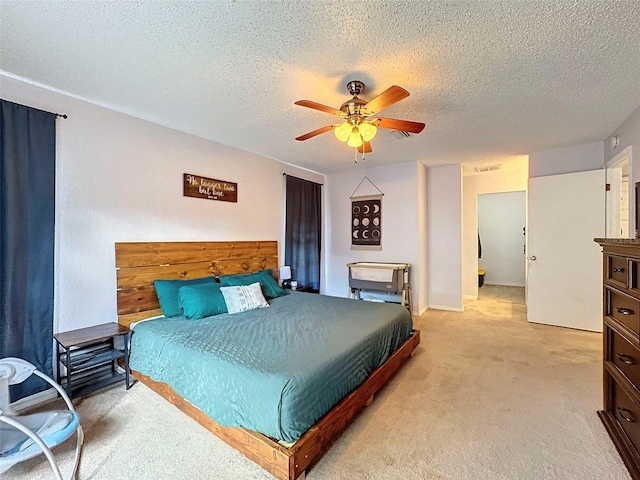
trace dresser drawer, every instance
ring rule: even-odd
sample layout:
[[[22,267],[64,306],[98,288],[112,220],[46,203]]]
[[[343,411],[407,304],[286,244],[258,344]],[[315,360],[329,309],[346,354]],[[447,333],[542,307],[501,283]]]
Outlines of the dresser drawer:
[[[628,261],[626,257],[624,257],[613,255],[607,255],[606,258],[605,275],[607,280],[611,280],[618,284],[624,288],[628,288]]]
[[[607,349],[606,356],[606,360],[614,364],[629,380],[634,385],[640,387],[640,351],[623,337],[613,330],[609,328],[608,332],[610,344]]]
[[[612,413],[635,447],[637,449],[640,444],[640,409],[626,392],[617,382],[612,381],[613,405],[613,409]]]
[[[640,302],[633,297],[606,287],[606,314],[623,324],[636,333],[640,332]]]

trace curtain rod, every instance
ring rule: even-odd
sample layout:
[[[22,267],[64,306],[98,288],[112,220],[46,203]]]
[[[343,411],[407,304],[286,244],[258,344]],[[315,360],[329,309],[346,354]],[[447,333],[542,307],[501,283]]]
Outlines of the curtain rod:
[[[56,117],[60,117],[64,119],[68,119],[68,115],[54,112],[50,112],[46,110],[38,109],[37,109],[33,107],[29,107],[46,113],[55,115]]]
[[[4,102],[11,104],[29,108],[49,114],[53,114],[57,117],[62,117],[60,118],[66,119],[68,118],[67,114],[63,114],[51,112],[26,105],[24,105],[6,100],[4,99],[0,99],[3,103]]]
[[[283,172],[283,176],[291,176],[292,178],[296,178],[300,180],[303,180],[308,182],[317,184],[322,186],[325,184],[321,183],[315,182],[297,177],[293,175],[289,175],[289,174]]]

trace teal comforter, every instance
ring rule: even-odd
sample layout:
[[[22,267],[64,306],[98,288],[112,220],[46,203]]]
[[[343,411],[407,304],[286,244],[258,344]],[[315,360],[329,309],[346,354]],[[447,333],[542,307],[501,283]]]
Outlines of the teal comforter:
[[[408,338],[412,329],[412,320],[406,308],[396,304],[374,303],[291,291],[291,295],[270,300],[270,307],[232,315],[224,314],[199,320],[187,320],[181,317],[155,319],[137,324],[132,335],[130,367],[158,381],[167,383],[179,394],[221,425],[247,428],[278,440],[294,442],[345,396],[356,388]]]

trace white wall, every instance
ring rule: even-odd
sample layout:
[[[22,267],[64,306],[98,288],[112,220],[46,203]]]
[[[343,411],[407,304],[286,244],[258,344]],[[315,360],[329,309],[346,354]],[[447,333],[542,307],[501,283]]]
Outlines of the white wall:
[[[481,194],[527,190],[527,169],[520,170],[497,171],[465,176],[463,180],[463,288],[464,296],[470,298],[478,298],[478,281],[477,272],[478,268],[477,247],[477,197]]]
[[[526,223],[526,194],[523,190],[518,192],[483,194],[478,196],[478,228],[482,245],[482,257],[479,261],[479,268],[486,270],[485,283],[497,285],[518,286],[525,286],[525,260],[524,247],[525,243],[524,230]]]
[[[416,274],[417,281],[419,286],[418,295],[418,314],[422,314],[427,309],[428,303],[428,268],[427,247],[428,237],[427,214],[427,167],[418,161],[418,196],[417,200],[418,208],[418,238],[419,278]]]
[[[422,167],[415,162],[408,162],[389,166],[327,175],[325,183],[325,216],[326,272],[324,290],[327,295],[343,297],[348,295],[348,263],[360,261],[411,263],[411,280],[413,313],[417,314],[425,306],[421,303],[426,297],[426,292],[420,292],[424,285],[419,280],[423,274],[420,270],[419,237],[420,222],[419,215],[423,210],[418,208],[419,188],[419,172]],[[382,251],[351,250],[351,211],[350,196],[366,175],[384,194],[382,202]],[[356,195],[365,195],[379,192],[365,180]]]
[[[427,277],[428,291],[427,295],[429,308],[459,311],[463,310],[462,273],[462,168],[460,164],[434,167],[427,168]]]
[[[607,163],[627,147],[631,147],[630,178],[629,190],[630,194],[629,219],[630,237],[635,237],[635,186],[636,182],[640,182],[640,107],[637,107],[611,134],[604,142],[604,162]],[[618,145],[615,149],[611,147],[611,138],[618,135]]]
[[[291,167],[278,162],[150,123],[1,75],[0,94],[3,99],[48,111],[66,113],[69,119],[57,119],[54,330],[63,331],[117,320],[114,243],[126,241],[279,240],[282,255],[283,196],[283,172],[322,183],[323,176]],[[182,175],[186,172],[238,183],[238,203],[197,199],[182,196]]]
[[[600,141],[592,143],[559,148],[540,152],[529,153],[529,178],[593,170],[604,168],[604,143]]]

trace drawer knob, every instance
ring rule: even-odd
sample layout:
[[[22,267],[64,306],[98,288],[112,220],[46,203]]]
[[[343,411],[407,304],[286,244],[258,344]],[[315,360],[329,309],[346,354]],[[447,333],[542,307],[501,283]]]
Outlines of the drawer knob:
[[[632,413],[631,411],[625,408],[621,407],[617,407],[618,412],[621,417],[627,422],[631,423],[635,423],[635,419],[631,417],[626,415],[627,412]]]
[[[623,315],[631,315],[634,313],[633,310],[627,308],[617,307],[616,310],[619,313]]]
[[[616,273],[624,273],[625,269],[624,268],[620,268],[617,267],[613,268],[613,272]]]
[[[633,357],[630,356],[625,354],[619,353],[617,353],[618,358],[624,363],[627,365],[631,365],[635,364]]]

